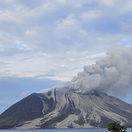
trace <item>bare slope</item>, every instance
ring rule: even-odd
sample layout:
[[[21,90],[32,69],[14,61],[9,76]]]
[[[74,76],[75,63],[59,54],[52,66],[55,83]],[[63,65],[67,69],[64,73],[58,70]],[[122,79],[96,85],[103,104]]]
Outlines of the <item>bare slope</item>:
[[[112,121],[119,121],[130,127],[132,127],[132,105],[130,105],[118,99],[108,95],[104,93],[94,91],[87,93],[78,93],[71,89],[65,88],[61,88],[63,89],[56,89],[49,91],[45,93],[34,93],[15,104],[8,109],[3,113],[0,116],[0,128],[3,129],[8,129],[12,128],[19,129],[45,128],[81,128],[102,127],[106,127],[107,124]]]

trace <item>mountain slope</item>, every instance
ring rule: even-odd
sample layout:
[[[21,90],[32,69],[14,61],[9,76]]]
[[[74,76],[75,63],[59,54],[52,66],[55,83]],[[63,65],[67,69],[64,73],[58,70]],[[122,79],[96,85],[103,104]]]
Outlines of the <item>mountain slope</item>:
[[[45,93],[34,93],[15,104],[8,109],[3,113],[0,116],[0,128],[2,129],[9,128],[22,129],[43,128],[81,128],[102,127],[106,127],[107,124],[112,121],[119,121],[130,127],[132,127],[132,105],[130,105],[120,100],[108,95],[104,93],[94,91],[87,93],[78,93],[75,91],[71,89],[65,88],[61,88],[63,89],[56,89],[49,91]]]

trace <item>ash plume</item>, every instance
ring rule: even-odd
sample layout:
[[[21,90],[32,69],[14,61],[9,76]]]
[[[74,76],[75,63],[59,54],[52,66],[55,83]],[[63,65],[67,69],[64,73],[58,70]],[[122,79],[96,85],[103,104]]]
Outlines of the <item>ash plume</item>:
[[[71,80],[70,84],[70,88],[71,88],[79,92],[89,92],[94,90],[101,91],[105,92],[110,93],[121,96],[126,94],[129,88],[131,87],[132,83],[132,48],[124,48],[126,49],[121,49],[116,51],[112,51],[107,53],[106,57],[98,61],[94,64],[93,65],[85,66],[83,72],[78,73],[78,75]]]

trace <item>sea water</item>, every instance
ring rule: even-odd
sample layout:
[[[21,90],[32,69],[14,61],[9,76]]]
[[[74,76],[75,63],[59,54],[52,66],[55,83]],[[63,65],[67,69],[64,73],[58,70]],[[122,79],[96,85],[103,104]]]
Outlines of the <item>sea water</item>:
[[[108,130],[104,128],[90,128],[86,129],[41,129],[27,130],[0,130],[0,132],[108,132]],[[132,132],[132,128],[128,128],[127,131],[128,132]]]

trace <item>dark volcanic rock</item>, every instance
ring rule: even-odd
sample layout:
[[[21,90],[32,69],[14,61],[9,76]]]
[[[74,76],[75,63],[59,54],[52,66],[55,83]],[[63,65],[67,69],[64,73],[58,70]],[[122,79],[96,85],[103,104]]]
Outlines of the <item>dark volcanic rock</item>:
[[[34,93],[20,101],[12,106],[3,113],[0,116],[0,129],[4,129],[13,128],[13,127],[18,125],[20,123],[24,121],[29,121],[40,117],[49,112],[53,110],[55,106],[55,102],[54,102],[53,98],[51,98],[49,99],[42,94],[41,94]]]
[[[0,128],[7,128],[11,126],[11,127],[16,125],[20,122],[29,120],[33,120],[34,119],[42,116],[43,115],[42,111],[43,107],[43,104],[41,100],[38,95],[34,93],[35,94],[32,94],[26,98],[17,103],[12,106],[7,110],[0,116]]]

